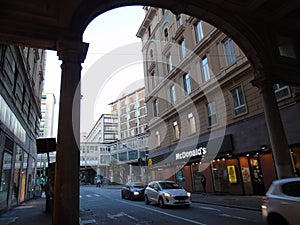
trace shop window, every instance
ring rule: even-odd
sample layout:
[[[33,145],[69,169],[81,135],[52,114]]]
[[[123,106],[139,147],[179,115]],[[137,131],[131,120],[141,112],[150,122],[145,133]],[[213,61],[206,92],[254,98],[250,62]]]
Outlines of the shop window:
[[[179,186],[182,187],[184,186],[184,171],[185,170],[181,169],[177,171],[176,176],[176,181]]]
[[[22,159],[23,153],[22,155],[22,150],[18,145],[16,148],[15,162],[14,171],[13,183],[12,198],[12,204],[17,204],[19,199],[19,195],[20,179],[21,169],[23,158]]]
[[[212,168],[213,180],[216,193],[217,192],[229,192],[229,184],[227,167],[226,162],[227,161],[219,159],[217,160],[213,160],[212,163]]]
[[[254,156],[256,157],[251,157],[250,160],[250,169],[251,173],[252,181],[253,186],[254,194],[264,194],[265,192],[263,176],[262,171],[260,165],[260,163],[258,159],[258,155]]]
[[[12,168],[12,154],[5,151],[3,155],[2,166],[0,175],[1,173],[0,182],[0,209],[6,208],[7,206],[8,193],[10,181],[10,177]]]

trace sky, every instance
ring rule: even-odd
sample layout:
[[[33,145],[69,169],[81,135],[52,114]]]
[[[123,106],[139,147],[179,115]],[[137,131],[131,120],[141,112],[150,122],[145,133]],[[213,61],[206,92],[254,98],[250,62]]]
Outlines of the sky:
[[[89,44],[89,49],[85,61],[82,65],[82,85],[81,92],[82,96],[81,105],[81,132],[90,132],[93,126],[99,118],[101,114],[108,113],[110,108],[108,104],[118,99],[125,92],[127,94],[135,88],[143,86],[143,73],[142,56],[141,47],[142,49],[141,39],[137,38],[136,34],[144,18],[145,13],[141,6],[132,6],[128,7],[117,8],[100,15],[91,22],[86,29],[83,36],[83,41]],[[59,103],[61,68],[60,69],[61,62],[58,58],[56,51],[47,51],[44,92],[54,93],[56,98],[54,125],[54,132],[53,136],[57,137],[57,130]]]

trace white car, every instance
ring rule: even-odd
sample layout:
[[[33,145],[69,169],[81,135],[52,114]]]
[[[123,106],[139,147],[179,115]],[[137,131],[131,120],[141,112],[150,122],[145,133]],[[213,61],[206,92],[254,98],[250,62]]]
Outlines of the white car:
[[[266,223],[270,225],[300,225],[300,177],[297,178],[290,178],[273,181],[273,182],[266,194],[262,199],[262,210],[263,218]]]
[[[145,199],[145,204],[149,204],[151,202],[158,203],[159,207],[163,207],[167,205],[179,205],[187,207],[190,207],[191,203],[191,193],[187,192],[185,189],[180,187],[179,185],[172,181],[153,181],[148,184],[148,185],[145,191],[144,197]]]

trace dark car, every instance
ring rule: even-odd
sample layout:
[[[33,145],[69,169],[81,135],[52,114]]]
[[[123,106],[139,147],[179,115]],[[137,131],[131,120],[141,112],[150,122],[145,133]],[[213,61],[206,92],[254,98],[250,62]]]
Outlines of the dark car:
[[[132,200],[143,200],[144,198],[144,193],[146,186],[144,183],[140,182],[129,182],[122,188],[121,193],[122,200],[126,198]]]

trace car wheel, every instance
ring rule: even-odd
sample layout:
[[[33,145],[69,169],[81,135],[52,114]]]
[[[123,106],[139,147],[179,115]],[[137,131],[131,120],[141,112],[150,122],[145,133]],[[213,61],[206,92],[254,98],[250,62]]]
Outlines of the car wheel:
[[[130,198],[129,196],[130,200],[134,200],[134,196],[133,193],[130,193]]]
[[[272,214],[274,215],[270,215],[267,220],[268,221],[268,225],[289,225],[287,221],[280,215],[276,214]]]
[[[150,202],[148,198],[147,195],[144,196],[145,204],[148,205],[150,204]]]
[[[159,197],[158,204],[160,208],[164,208],[165,205],[162,197]]]
[[[121,193],[121,198],[124,199],[125,199],[124,193],[122,191]]]
[[[184,205],[185,208],[190,208],[191,207],[189,203],[188,205]]]

